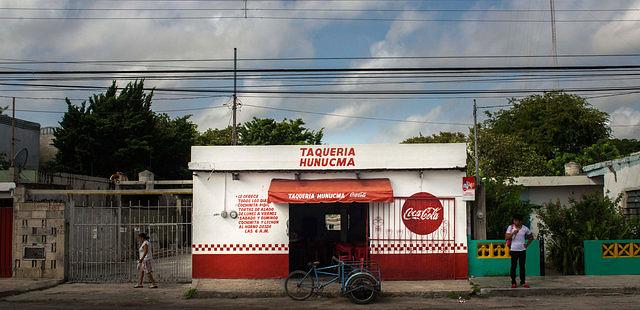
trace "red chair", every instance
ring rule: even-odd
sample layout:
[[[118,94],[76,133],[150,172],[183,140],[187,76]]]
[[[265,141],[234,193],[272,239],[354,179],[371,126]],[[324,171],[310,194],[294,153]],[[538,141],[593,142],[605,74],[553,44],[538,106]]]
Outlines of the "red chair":
[[[350,261],[354,259],[353,256],[353,247],[351,244],[345,243],[337,243],[336,246],[336,254],[339,260],[344,261]]]
[[[362,261],[366,260],[368,255],[366,246],[362,245],[363,246],[355,246],[354,249],[354,256],[355,260]]]

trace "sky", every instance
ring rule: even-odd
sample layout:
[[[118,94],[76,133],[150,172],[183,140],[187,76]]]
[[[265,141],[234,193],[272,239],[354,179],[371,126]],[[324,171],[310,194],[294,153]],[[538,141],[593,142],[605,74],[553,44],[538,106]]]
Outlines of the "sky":
[[[0,71],[35,70],[93,70],[200,69],[233,68],[231,61],[150,63],[134,62],[125,64],[15,63],[24,60],[57,61],[103,60],[230,59],[237,47],[240,69],[269,68],[349,68],[499,66],[553,66],[553,58],[391,58],[402,57],[492,55],[552,55],[548,0],[361,1],[246,1],[248,18],[230,18],[244,15],[244,1],[183,0],[179,1],[66,0],[0,0]],[[285,118],[302,118],[310,129],[324,128],[324,143],[397,143],[408,137],[447,131],[467,132],[472,120],[472,102],[475,97],[480,107],[507,105],[509,95],[495,94],[400,96],[381,100],[363,96],[344,96],[340,98],[300,95],[241,95],[238,122],[244,122],[254,117]],[[558,55],[585,54],[640,54],[640,0],[591,1],[555,0]],[[330,83],[313,89],[349,91],[380,89],[396,90],[419,89],[470,90],[575,88],[617,86],[637,87],[639,83],[633,77],[583,80],[470,81],[463,78],[440,78],[423,83],[371,84],[365,75],[357,75],[307,83]],[[15,84],[40,84],[110,86],[110,80],[74,81],[17,81],[4,78],[0,85],[0,106],[10,105],[12,95],[17,97],[17,117],[39,123],[43,126],[57,126],[66,108],[63,98],[68,97],[77,105],[96,91],[27,86]],[[231,110],[225,104],[229,102],[227,94],[214,97],[156,91],[153,107],[157,111],[195,109],[167,113],[174,117],[191,114],[200,131],[230,125]],[[640,93],[615,93],[609,96],[588,99],[593,106],[610,114],[614,137],[640,139]],[[640,65],[640,56],[601,57],[558,57],[558,65]],[[231,87],[231,81],[191,80],[156,80],[147,76],[146,87]],[[285,86],[300,83],[293,80],[257,80],[241,79],[239,89],[257,87],[274,90],[303,90],[311,87]],[[315,58],[320,57],[374,57],[369,59],[259,61],[243,60],[249,58]],[[133,17],[139,19],[72,19],[83,17]],[[294,17],[298,19],[265,19],[259,17]],[[567,22],[597,19],[605,22]],[[502,107],[492,107],[480,111],[494,111]],[[175,19],[195,16],[212,18]],[[169,19],[143,19],[149,17],[165,17]],[[123,86],[127,81],[121,78],[118,83]],[[496,10],[527,10],[505,12]]]

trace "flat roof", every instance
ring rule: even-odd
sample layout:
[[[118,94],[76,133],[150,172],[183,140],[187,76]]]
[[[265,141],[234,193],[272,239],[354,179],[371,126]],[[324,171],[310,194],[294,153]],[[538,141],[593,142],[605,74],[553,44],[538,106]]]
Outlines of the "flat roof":
[[[580,175],[576,176],[539,176],[519,177],[514,179],[516,185],[521,185],[527,187],[550,187],[573,186],[602,186],[603,182],[599,180],[593,179],[585,175]]]
[[[615,170],[619,167],[625,165],[633,165],[640,164],[640,152],[637,152],[622,158],[602,162],[582,167],[583,171],[587,173],[587,175],[591,177],[595,176],[604,175],[608,169],[610,167]]]
[[[465,143],[450,143],[446,144],[385,144],[323,145],[283,145],[261,146],[192,146],[190,169],[196,171],[336,171],[363,170],[397,170],[466,169],[467,148]]]

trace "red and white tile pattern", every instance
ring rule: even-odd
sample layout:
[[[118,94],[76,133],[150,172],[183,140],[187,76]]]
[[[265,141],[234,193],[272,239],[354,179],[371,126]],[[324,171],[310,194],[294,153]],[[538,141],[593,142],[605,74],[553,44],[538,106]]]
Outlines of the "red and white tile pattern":
[[[429,253],[437,254],[438,253],[467,253],[467,246],[462,243],[442,243],[434,242],[432,243],[389,243],[371,244],[370,250],[372,254],[406,254]]]
[[[192,247],[194,253],[202,252],[215,253],[263,253],[267,252],[272,253],[288,253],[288,244],[193,244]]]

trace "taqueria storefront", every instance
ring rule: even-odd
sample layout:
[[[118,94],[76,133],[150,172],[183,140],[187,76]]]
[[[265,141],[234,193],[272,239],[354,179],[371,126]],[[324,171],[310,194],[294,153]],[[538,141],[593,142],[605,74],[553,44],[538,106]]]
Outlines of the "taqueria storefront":
[[[462,180],[465,175],[466,144],[404,144],[382,145],[359,145],[277,146],[192,146],[192,158],[189,167],[193,172],[193,230],[192,273],[194,278],[285,278],[291,270],[305,268],[307,262],[314,261],[329,264],[333,256],[346,260],[374,260],[379,264],[384,279],[463,279],[467,277],[467,211],[462,196]]]

